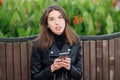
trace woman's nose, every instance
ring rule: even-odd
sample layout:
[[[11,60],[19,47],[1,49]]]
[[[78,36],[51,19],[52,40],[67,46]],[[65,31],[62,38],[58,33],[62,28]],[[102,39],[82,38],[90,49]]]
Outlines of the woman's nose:
[[[56,26],[57,25],[59,24],[59,20],[57,18],[55,21]]]

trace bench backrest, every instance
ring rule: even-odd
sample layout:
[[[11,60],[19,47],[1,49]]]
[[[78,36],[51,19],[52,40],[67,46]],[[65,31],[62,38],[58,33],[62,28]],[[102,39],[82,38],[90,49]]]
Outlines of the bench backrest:
[[[85,37],[81,36],[81,42],[83,50],[83,79],[81,80],[120,80],[120,43],[120,33],[115,33],[117,34],[99,36],[87,37],[87,36]],[[11,39],[7,39],[1,38],[0,41],[0,80],[30,80],[30,69],[29,69],[31,53],[32,45],[32,40],[36,38],[36,36],[32,36],[34,37],[19,38]]]

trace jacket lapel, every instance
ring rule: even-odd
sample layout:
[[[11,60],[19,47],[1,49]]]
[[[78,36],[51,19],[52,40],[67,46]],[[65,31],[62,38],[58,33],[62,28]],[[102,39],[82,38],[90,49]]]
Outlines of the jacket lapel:
[[[68,44],[64,44],[64,45],[61,50],[63,52],[70,52],[71,50],[70,46]]]
[[[71,48],[70,47],[66,42],[61,49],[61,50],[57,48],[57,46],[53,44],[49,50],[49,54],[50,56],[54,56],[58,57],[59,55],[59,53],[65,52],[69,52],[69,55],[71,55]]]
[[[61,52],[57,47],[57,46],[53,44],[51,47],[51,48],[49,52],[49,56],[54,56],[58,57],[60,52]]]

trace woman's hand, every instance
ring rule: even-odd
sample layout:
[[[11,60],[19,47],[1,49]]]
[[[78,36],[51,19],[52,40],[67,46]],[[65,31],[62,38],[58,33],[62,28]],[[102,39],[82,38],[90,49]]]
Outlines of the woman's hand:
[[[51,72],[53,72],[63,67],[61,63],[62,60],[58,58],[57,57],[54,61],[54,62],[51,66]]]
[[[51,72],[53,72],[63,67],[68,70],[70,70],[70,67],[71,61],[69,57],[62,59],[57,58],[55,59],[53,64],[51,66]]]
[[[71,59],[68,57],[66,58],[61,60],[61,63],[62,67],[63,67],[68,70],[70,70],[71,63]]]

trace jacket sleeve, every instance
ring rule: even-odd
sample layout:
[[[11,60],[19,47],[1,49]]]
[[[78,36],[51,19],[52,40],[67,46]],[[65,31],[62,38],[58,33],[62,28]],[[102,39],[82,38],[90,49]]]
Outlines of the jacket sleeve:
[[[81,49],[82,51],[81,46],[79,41],[78,48],[76,58],[75,64],[73,66],[71,63],[70,76],[75,80],[81,80],[82,76],[82,53]]]
[[[50,66],[44,69],[42,69],[42,57],[41,59],[42,52],[34,47],[32,49],[32,53],[31,57],[30,66],[31,80],[48,80],[52,75],[53,77],[53,73],[51,73],[51,69]]]

